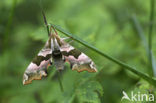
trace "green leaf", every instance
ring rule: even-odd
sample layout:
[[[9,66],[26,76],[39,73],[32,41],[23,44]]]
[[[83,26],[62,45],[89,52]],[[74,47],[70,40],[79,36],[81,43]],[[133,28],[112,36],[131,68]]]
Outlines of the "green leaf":
[[[99,99],[100,101],[99,97],[100,99],[99,95],[102,96],[103,94],[103,89],[101,85],[100,86],[99,82],[93,81],[87,80],[89,81],[86,81],[80,84],[79,86],[80,87],[76,89],[76,92],[75,92],[80,101],[80,103],[88,102],[86,103],[90,102],[89,103],[91,102],[92,103],[99,103],[100,102]]]

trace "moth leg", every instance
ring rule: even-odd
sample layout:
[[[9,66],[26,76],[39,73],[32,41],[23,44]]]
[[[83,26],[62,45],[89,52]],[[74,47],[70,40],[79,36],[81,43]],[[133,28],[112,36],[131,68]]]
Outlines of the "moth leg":
[[[74,41],[72,40],[68,42],[70,44]]]
[[[65,40],[71,39],[71,37],[64,37],[66,38],[62,38],[60,39],[64,41]]]
[[[53,63],[52,59],[51,57],[49,64],[52,65]]]
[[[62,41],[67,40],[72,38],[70,37],[64,37],[66,38],[61,38]],[[69,42],[68,40],[68,44],[72,43],[73,41],[74,40],[70,40]]]

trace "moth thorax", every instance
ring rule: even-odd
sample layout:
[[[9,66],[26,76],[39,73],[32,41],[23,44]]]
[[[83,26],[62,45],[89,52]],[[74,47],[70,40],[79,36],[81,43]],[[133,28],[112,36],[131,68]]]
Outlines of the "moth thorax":
[[[60,49],[60,47],[56,39],[52,40],[51,41],[51,46],[52,52]]]
[[[62,57],[62,54],[60,50],[55,50],[52,52],[52,56],[53,58],[58,57]]]

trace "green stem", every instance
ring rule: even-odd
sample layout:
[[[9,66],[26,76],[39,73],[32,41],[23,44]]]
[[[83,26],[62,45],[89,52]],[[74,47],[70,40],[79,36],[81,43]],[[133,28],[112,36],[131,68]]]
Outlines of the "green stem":
[[[149,67],[152,68],[153,66],[152,60],[153,62],[152,57],[152,37],[153,29],[154,15],[154,10],[155,2],[154,1],[156,0],[151,0],[151,7],[150,5],[151,8],[150,13],[150,17],[149,24],[150,22],[149,27],[149,31],[148,44],[148,49],[149,53],[148,51],[149,55],[149,61],[150,59],[149,63]],[[153,76],[153,72],[152,72],[149,74]]]
[[[17,0],[13,0],[15,1],[12,1],[12,6],[11,10],[10,15],[7,22],[6,29],[5,27],[4,39],[3,43],[4,49],[5,50],[8,48],[9,44],[10,31],[10,27],[11,27],[14,14]]]
[[[154,1],[156,0],[151,0],[151,6],[150,17],[149,24],[150,22],[149,29],[149,41],[148,39],[149,44],[149,48],[151,51],[152,47],[152,37],[153,29],[154,15],[154,8],[155,4],[154,6],[155,2]]]
[[[56,25],[50,24],[53,26],[59,31],[61,32],[72,39],[85,46],[99,54],[104,57],[117,64],[121,66],[130,71],[146,80],[150,83],[156,86],[156,80],[154,80],[154,79],[149,77],[148,75],[143,73],[139,71],[135,68],[128,65],[110,56],[102,52],[96,48],[86,42],[82,40],[76,36],[68,32],[67,32],[58,26]]]
[[[64,92],[64,90],[61,79],[61,71],[59,69],[58,71],[57,75],[58,73],[58,78],[60,86],[61,91]]]

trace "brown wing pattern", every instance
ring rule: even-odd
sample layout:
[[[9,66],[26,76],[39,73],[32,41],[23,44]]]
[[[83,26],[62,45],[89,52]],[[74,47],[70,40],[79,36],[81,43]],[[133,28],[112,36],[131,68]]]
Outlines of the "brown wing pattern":
[[[97,72],[97,70],[93,61],[86,55],[73,47],[70,45],[65,43],[61,46],[60,50],[61,48],[62,53],[65,57],[65,60],[71,64],[72,71],[73,70],[75,70],[79,72],[85,71],[92,72]]]
[[[24,85],[27,84],[31,83],[33,79],[34,80],[38,80],[42,78],[42,76],[46,76],[47,75],[46,70],[47,70],[47,66],[51,64],[51,58],[50,60],[51,56],[51,52],[52,52],[48,45],[48,41],[44,47],[32,61],[29,65],[24,73],[23,78],[23,83]]]

